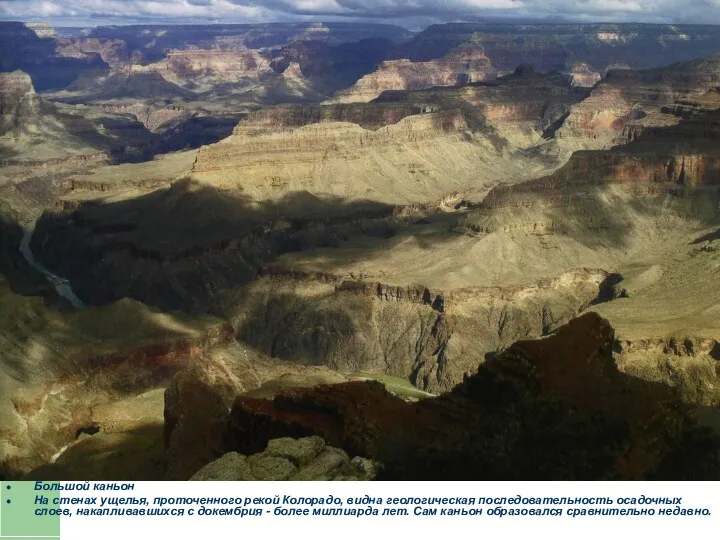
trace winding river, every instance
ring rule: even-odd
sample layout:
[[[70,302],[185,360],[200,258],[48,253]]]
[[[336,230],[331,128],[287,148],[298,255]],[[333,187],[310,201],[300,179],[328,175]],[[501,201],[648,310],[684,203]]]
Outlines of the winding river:
[[[53,285],[59,295],[67,300],[77,309],[82,309],[84,306],[82,302],[76,295],[72,289],[70,282],[66,279],[54,274],[42,266],[35,258],[31,250],[30,245],[34,229],[26,230],[20,243],[19,250],[25,259],[34,269],[43,274],[48,281]]]

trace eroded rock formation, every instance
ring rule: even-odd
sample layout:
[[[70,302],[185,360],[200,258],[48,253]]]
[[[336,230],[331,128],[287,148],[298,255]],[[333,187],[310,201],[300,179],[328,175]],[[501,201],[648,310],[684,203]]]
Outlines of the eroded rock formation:
[[[276,395],[272,400],[240,397],[235,401],[224,432],[225,452],[255,453],[264,449],[272,439],[315,435],[353,454],[381,460],[379,479],[455,479],[461,480],[555,479],[638,479],[656,477],[708,478],[718,474],[715,449],[687,443],[693,432],[709,441],[713,438],[698,429],[688,407],[681,405],[677,396],[668,387],[620,374],[613,359],[614,333],[611,325],[594,313],[577,318],[544,340],[520,341],[484,363],[479,371],[442,396],[410,404],[392,397],[378,383],[350,383],[287,391]]]
[[[421,62],[413,62],[407,59],[389,60],[381,63],[375,71],[363,77],[350,88],[339,92],[330,102],[340,103],[359,102],[368,102],[379,96],[382,92],[390,90],[416,90],[439,86],[455,86],[479,81],[492,80],[496,77],[496,71],[482,49],[465,48],[461,47],[438,59]]]
[[[648,128],[670,126],[678,123],[681,118],[709,109],[716,109],[720,104],[720,95],[717,90],[720,79],[720,56],[715,55],[707,58],[656,69],[644,70],[614,70],[609,72],[605,80],[596,86],[586,100],[574,107],[558,134],[560,138],[581,141],[584,148],[606,148],[631,141]]]
[[[508,25],[455,23],[431,26],[389,53],[389,59],[349,88],[340,92],[334,99],[345,102],[370,100],[385,90],[426,88],[443,85],[452,85],[470,80],[483,80],[509,74],[520,64],[533,65],[538,72],[561,72],[569,75],[575,86],[592,87],[612,68],[619,67],[639,69],[663,66],[673,62],[686,61],[716,53],[720,43],[720,35],[710,27],[615,24],[557,25],[550,24]]]
[[[2,21],[0,25],[0,49],[3,53],[0,63],[0,72],[24,71],[31,76],[35,88],[39,91],[63,88],[69,85],[79,76],[87,70],[107,68],[107,64],[101,59],[100,55],[90,55],[83,58],[65,57],[56,53],[55,40],[48,31],[47,27],[41,26],[37,27],[40,34],[22,22],[8,22]]]
[[[278,436],[321,436],[333,447],[383,462],[380,478],[417,478],[420,470],[435,478],[697,478],[713,474],[688,407],[720,403],[717,362],[720,249],[717,231],[720,187],[718,57],[644,71],[616,69],[649,43],[683,41],[682,53],[714,45],[709,29],[701,41],[674,30],[601,25],[529,29],[457,26],[429,29],[413,41],[413,51],[363,79],[373,93],[392,86],[368,103],[284,105],[244,114],[266,103],[318,101],[392,56],[385,41],[338,45],[329,26],[295,26],[292,35],[219,25],[209,33],[201,29],[181,48],[174,28],[105,29],[95,37],[67,40],[14,33],[25,49],[46,54],[33,71],[0,74],[2,137],[0,264],[2,386],[0,457],[4,473],[17,475],[34,468],[38,478],[189,478],[207,463],[224,459],[209,470],[256,478],[293,476],[304,464],[267,453],[266,444]],[[17,248],[24,230],[44,208],[29,247],[49,270],[67,278],[89,308],[73,312],[21,261]],[[65,61],[87,75],[62,91],[36,94],[33,84]],[[219,143],[141,163],[104,166],[105,162],[147,160],[159,153],[215,141]],[[348,464],[338,451],[332,468]],[[596,58],[599,46],[614,53]],[[637,62],[654,63],[652,52]]]
[[[253,50],[222,51],[218,50],[191,50],[170,51],[161,61],[145,66],[133,66],[133,70],[140,72],[149,72],[158,73],[164,78],[176,84],[187,87],[195,91],[212,89],[217,84],[230,84],[245,81],[259,82],[262,78],[274,73],[268,60],[258,52]]]
[[[556,279],[521,287],[494,288],[482,287],[442,291],[419,287],[397,287],[351,280],[329,284],[301,279],[293,282],[286,277],[260,279],[225,301],[241,339],[272,355],[297,362],[322,364],[341,371],[381,372],[408,379],[418,387],[433,392],[449,389],[483,360],[486,354],[504,348],[517,339],[542,335],[573,317],[596,298],[606,273],[589,269],[569,273]]]
[[[82,59],[87,59],[92,58],[97,54],[106,63],[111,66],[115,66],[122,65],[132,60],[139,60],[140,55],[131,53],[128,49],[126,43],[121,39],[96,38],[78,37],[70,38],[59,38],[55,40],[55,49],[57,56]]]

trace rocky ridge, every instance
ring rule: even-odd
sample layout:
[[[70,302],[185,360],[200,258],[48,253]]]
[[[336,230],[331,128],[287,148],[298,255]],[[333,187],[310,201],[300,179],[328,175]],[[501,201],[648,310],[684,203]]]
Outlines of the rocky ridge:
[[[144,66],[133,66],[133,70],[139,73],[151,72],[160,74],[163,78],[171,82],[188,88],[196,92],[201,91],[208,91],[218,84],[230,84],[250,80],[254,82],[260,82],[263,78],[275,73],[272,69],[268,60],[258,52],[253,50],[236,50],[232,51],[202,50],[190,50],[169,51],[161,61]]]
[[[224,426],[218,417],[217,427],[223,454],[230,452],[253,454],[269,446],[268,442],[279,437],[317,436],[349,453],[380,461],[377,479],[415,480],[446,479],[480,480],[537,479],[638,479],[674,477],[693,478],[717,475],[716,451],[710,447],[691,462],[685,460],[696,449],[684,445],[692,431],[710,440],[713,436],[700,430],[689,407],[681,405],[676,394],[664,385],[646,382],[620,373],[612,357],[614,334],[611,326],[595,314],[583,315],[558,330],[555,334],[541,340],[521,341],[484,363],[476,373],[444,395],[408,404],[391,396],[377,383],[349,383],[286,391],[269,400],[238,396]],[[554,437],[547,437],[548,430],[556,435],[572,433],[572,450],[564,450]],[[528,464],[527,448],[533,448],[534,459]]]
[[[476,191],[491,182],[515,181],[542,168],[553,168],[554,157],[513,151],[543,144],[543,134],[562,118],[570,104],[581,98],[562,77],[546,77],[522,70],[495,85],[471,85],[448,92],[396,93],[372,103],[277,109],[252,115],[239,124],[232,137],[218,144],[200,150],[194,169],[193,178],[213,185],[240,186],[246,194],[256,200],[275,199],[292,192],[304,191],[323,196],[340,196],[350,200],[365,199],[397,204],[420,203],[446,196],[450,192]],[[530,94],[534,94],[529,103],[518,106],[511,104]]]
[[[88,38],[122,39],[127,43],[130,50],[143,52],[143,60],[148,62],[159,60],[167,50],[178,49],[203,49],[236,50],[281,47],[297,42],[308,41],[319,41],[333,45],[357,42],[362,40],[381,38],[391,42],[400,41],[411,37],[411,33],[398,26],[379,24],[325,23],[271,23],[267,24],[159,25],[100,26],[93,29]]]
[[[533,65],[538,72],[558,72],[568,75],[575,86],[592,87],[612,69],[619,67],[637,69],[652,68],[689,60],[717,53],[720,48],[720,37],[713,26],[642,25],[630,24],[591,24],[571,25],[535,24],[528,25],[451,23],[431,26],[389,53],[388,60],[350,87],[340,92],[334,99],[344,102],[371,100],[386,90],[426,88],[439,85],[453,85],[474,74],[473,58],[481,61],[479,80],[506,75],[522,64]],[[463,65],[463,58],[471,59],[469,63]]]
[[[137,61],[140,55],[137,53],[133,54],[128,50],[127,45],[123,40],[119,39],[78,37],[55,38],[55,54],[60,57],[83,59],[94,58],[97,54],[108,65],[112,67],[121,66],[133,60]]]
[[[78,475],[88,455],[101,456],[86,474],[100,476],[129,466],[116,447],[149,445],[152,467],[132,474],[187,478],[205,463],[234,450],[249,455],[264,450],[226,446],[227,411],[238,392],[244,400],[285,401],[296,414],[295,386],[346,383],[351,373],[390,374],[435,392],[450,390],[479,364],[490,364],[518,339],[551,335],[558,326],[587,310],[602,314],[617,328],[612,347],[620,379],[632,375],[673,387],[687,404],[717,404],[718,200],[716,57],[705,60],[641,73],[614,71],[588,94],[564,74],[541,75],[525,66],[497,80],[426,91],[390,91],[369,104],[277,107],[250,115],[225,142],[202,149],[191,172],[192,155],[156,168],[172,167],[172,176],[123,166],[43,183],[15,168],[4,168],[3,176],[21,181],[2,188],[51,207],[61,187],[62,200],[39,221],[32,245],[45,264],[71,279],[94,315],[100,324],[134,309],[163,324],[146,342],[89,352],[77,343],[99,344],[112,334],[76,313],[67,318],[71,328],[56,323],[65,317],[13,298],[21,284],[10,268],[7,301],[18,308],[8,322],[27,316],[52,334],[46,343],[23,346],[21,326],[6,331],[11,367],[2,384],[15,379],[26,354],[45,366],[47,348],[74,352],[57,360],[62,385],[18,395],[10,383],[8,471],[13,474],[55,459],[57,466],[37,474]],[[144,129],[131,115],[161,132],[166,114],[172,129],[181,106],[158,104],[157,118],[149,108],[121,105],[120,97],[106,115],[135,131]],[[588,405],[565,388],[570,382],[552,379],[549,392],[521,411],[532,444],[535,406],[565,427],[567,418],[543,401],[552,393],[584,411]],[[664,461],[643,446],[618,469],[623,477],[644,475]],[[271,69],[295,84],[323,65],[281,59]],[[579,432],[597,442],[624,436],[622,422],[612,412],[613,433],[573,424],[558,437]],[[218,329],[176,339],[168,327],[191,326],[209,311]],[[362,442],[403,476],[410,475],[387,452],[401,443]],[[168,87],[158,78],[129,80],[127,87],[143,97]],[[267,404],[243,401],[242,421],[253,427]],[[481,444],[479,471],[510,470],[486,457],[498,449]],[[38,98],[22,78],[8,83],[23,104]],[[32,162],[50,176],[70,162],[63,157]],[[126,296],[185,313],[169,315],[120,298]],[[362,393],[367,386],[341,388],[362,403],[374,402]],[[107,368],[108,380],[83,366],[87,359]],[[152,422],[142,428],[120,413],[122,408]],[[173,382],[161,399],[170,377],[192,363],[194,370]],[[507,358],[508,379],[527,368]],[[59,114],[62,125],[78,137],[84,131]],[[270,410],[282,436],[287,418]],[[600,39],[614,44],[628,38],[605,32]],[[559,169],[569,149],[598,148],[577,153]],[[279,382],[280,388],[265,385],[288,374],[301,379]],[[312,390],[302,390],[300,402],[317,400]],[[328,438],[342,430],[322,420]],[[664,390],[655,395],[659,402],[676,402]],[[450,433],[459,446],[479,443]],[[73,364],[89,382],[75,382]],[[244,342],[260,349],[243,357]],[[430,454],[429,463],[453,461]],[[654,424],[649,415],[631,425]],[[166,448],[160,447],[165,413]],[[639,465],[642,454],[651,454],[646,467]],[[479,420],[473,428],[495,430]],[[473,408],[461,399],[458,409]]]
[[[368,102],[379,96],[382,92],[390,90],[417,90],[439,86],[455,86],[479,81],[492,80],[496,77],[496,72],[490,61],[482,50],[474,50],[470,48],[457,48],[441,58],[422,62],[413,62],[408,59],[388,60],[383,62],[371,73],[361,78],[351,87],[340,92],[327,102],[334,103]]]
[[[582,149],[594,149],[607,148],[632,141],[646,129],[676,125],[682,118],[720,107],[720,56],[716,55],[704,59],[675,64],[669,67],[647,70],[616,70],[608,72],[607,77],[592,90],[590,96],[574,108],[557,134],[563,141],[581,140]]]

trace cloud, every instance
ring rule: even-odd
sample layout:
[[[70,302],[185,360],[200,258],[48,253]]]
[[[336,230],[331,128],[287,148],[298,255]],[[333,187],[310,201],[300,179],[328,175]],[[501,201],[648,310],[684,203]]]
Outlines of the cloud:
[[[261,22],[315,19],[336,20],[415,21],[437,22],[457,20],[471,20],[490,15],[533,17],[558,17],[573,20],[590,20],[615,21],[720,23],[720,0],[151,0],[0,0],[0,18],[17,20],[112,21],[157,21],[177,22],[184,21]]]

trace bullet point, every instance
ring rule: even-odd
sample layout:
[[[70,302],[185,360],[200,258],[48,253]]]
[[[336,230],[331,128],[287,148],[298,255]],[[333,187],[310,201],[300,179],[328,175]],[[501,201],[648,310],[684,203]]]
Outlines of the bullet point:
[[[9,498],[6,502],[8,503],[6,504],[10,504],[11,502],[11,501]]]
[[[6,488],[7,490],[11,490],[11,486],[9,485],[7,485]]]

